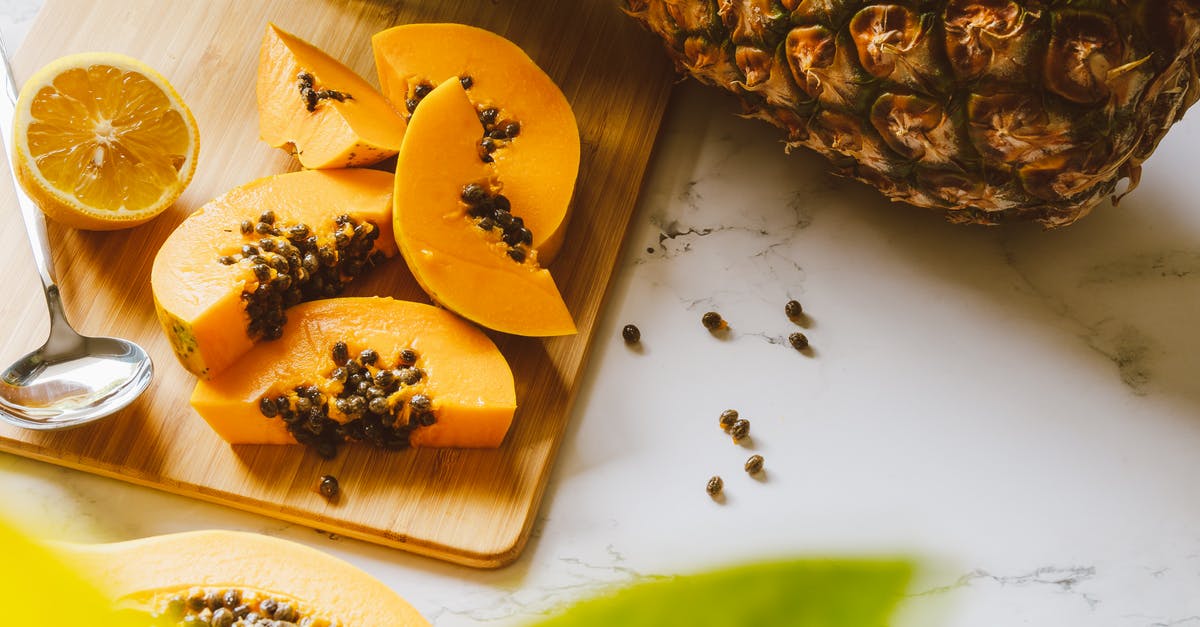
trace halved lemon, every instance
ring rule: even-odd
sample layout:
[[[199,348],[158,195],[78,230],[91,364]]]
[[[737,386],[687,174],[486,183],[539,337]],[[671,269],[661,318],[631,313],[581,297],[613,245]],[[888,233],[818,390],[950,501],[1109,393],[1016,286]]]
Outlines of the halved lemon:
[[[51,219],[79,229],[112,230],[140,225],[163,212],[178,198],[193,176],[199,147],[199,136],[195,119],[175,89],[160,74],[139,60],[121,54],[92,52],[65,56],[43,67],[26,82],[19,95],[14,122],[15,163],[23,187]]]

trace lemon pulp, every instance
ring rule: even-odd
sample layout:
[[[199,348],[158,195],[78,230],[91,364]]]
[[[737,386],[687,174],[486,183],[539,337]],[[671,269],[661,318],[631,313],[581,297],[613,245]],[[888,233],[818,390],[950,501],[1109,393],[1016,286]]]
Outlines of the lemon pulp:
[[[135,59],[104,53],[87,53],[59,59],[39,71],[27,84],[17,108],[17,145],[23,184],[51,218],[82,228],[119,228],[144,222],[161,212],[176,199],[191,179],[198,147],[198,134],[191,113],[165,79]]]

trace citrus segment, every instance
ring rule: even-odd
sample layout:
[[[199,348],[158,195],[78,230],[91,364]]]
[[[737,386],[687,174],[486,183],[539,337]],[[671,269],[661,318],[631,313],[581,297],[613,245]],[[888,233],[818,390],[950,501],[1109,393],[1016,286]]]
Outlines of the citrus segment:
[[[199,140],[196,121],[180,97],[163,76],[136,59],[112,53],[85,53],[64,57],[40,69],[21,89],[14,120],[17,170],[24,188],[50,218],[76,228],[102,230],[133,227],[158,215],[175,201],[189,182],[194,172]]]

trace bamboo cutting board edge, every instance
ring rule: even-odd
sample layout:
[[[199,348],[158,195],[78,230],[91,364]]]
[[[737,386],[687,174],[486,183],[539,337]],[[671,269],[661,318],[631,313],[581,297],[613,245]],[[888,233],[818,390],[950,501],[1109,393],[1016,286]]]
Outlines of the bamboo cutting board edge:
[[[502,553],[489,556],[477,565],[481,567],[500,567],[510,564],[519,557],[528,541],[550,476],[550,471],[554,468],[563,439],[561,431],[558,437],[553,439],[551,447],[547,454],[546,470],[541,476],[523,526],[519,535],[511,549]],[[666,111],[675,81],[663,83],[654,99],[657,105],[652,117],[654,121],[653,125],[643,137],[647,146],[641,151],[647,157],[639,171],[639,175],[632,187],[636,190],[631,206],[636,205],[638,199],[642,197],[642,191],[645,181],[646,166],[653,155],[662,118]],[[575,411],[575,402],[580,391],[580,385],[571,386],[566,403],[566,412],[568,416]],[[590,357],[595,341],[595,333],[590,333],[582,352],[581,362],[586,365]],[[606,302],[613,283],[611,276],[605,282],[600,298],[601,309]],[[621,244],[616,254],[616,260],[620,259],[626,246],[630,245],[627,237],[620,237]],[[625,220],[623,232],[627,229],[633,214],[632,209]]]
[[[527,544],[580,383],[579,378],[590,351],[594,327],[611,285],[611,275],[619,254],[673,81],[665,56],[660,65],[645,62],[645,53],[625,52],[626,57],[640,60],[632,69],[606,67],[603,44],[595,43],[591,49],[561,49],[565,40],[555,36],[538,38],[536,19],[548,12],[550,20],[578,17],[568,12],[576,10],[588,19],[610,19],[596,3],[565,8],[518,2],[500,6],[471,3],[409,3],[405,7],[381,8],[385,3],[357,2],[336,3],[308,0],[310,10],[326,22],[351,23],[359,32],[316,28],[325,35],[312,43],[352,45],[359,72],[369,76],[363,69],[364,22],[373,22],[374,28],[410,18],[473,22],[509,35],[527,50],[561,85],[579,112],[584,155],[575,201],[577,208],[567,235],[569,246],[574,237],[582,252],[570,251],[551,269],[560,280],[580,326],[580,337],[539,342],[501,337],[499,343],[506,354],[533,358],[513,365],[529,375],[518,386],[519,397],[531,402],[525,416],[520,413],[503,445],[496,454],[465,452],[431,453],[414,451],[403,459],[383,458],[386,464],[412,473],[423,489],[436,488],[415,459],[464,475],[450,498],[426,494],[415,488],[408,494],[418,501],[415,511],[394,504],[392,526],[379,524],[380,518],[362,510],[325,515],[304,496],[297,483],[319,463],[262,450],[287,447],[247,447],[256,450],[232,452],[202,442],[196,447],[213,449],[215,459],[243,465],[251,475],[233,481],[227,467],[212,485],[195,479],[192,469],[181,469],[160,446],[173,444],[153,441],[147,459],[132,462],[120,452],[122,442],[97,442],[107,435],[127,433],[112,427],[82,427],[83,436],[40,436],[0,429],[0,450],[88,472],[236,508],[415,553],[477,567],[498,567],[515,561]],[[155,234],[174,225],[168,224],[130,233],[127,240],[69,232],[51,227],[52,238],[83,247],[82,251],[56,250],[55,259],[60,278],[76,286],[67,296],[72,321],[82,321],[81,330],[117,335],[139,332],[138,320],[121,316],[96,319],[77,296],[97,272],[86,265],[107,253],[153,244]],[[184,67],[245,69],[245,51],[222,56],[217,40],[245,26],[222,21],[221,7],[234,7],[233,1],[192,5],[144,0],[113,0],[101,6],[122,7],[130,14],[150,9],[189,14],[197,20],[196,28],[214,32],[213,39],[199,54],[199,60],[189,66],[186,59],[170,56],[159,59]],[[161,439],[181,433],[195,435],[198,418],[165,420],[144,402],[113,419],[136,423]],[[212,146],[222,147],[238,121],[235,114],[202,152],[201,168],[209,160],[207,190],[244,182],[230,179],[235,175],[236,159],[213,166]],[[11,258],[27,255],[23,232],[11,219],[0,219],[0,245],[10,244],[0,255]],[[159,373],[151,387],[151,394],[178,394],[178,390],[158,389],[180,378],[172,356],[153,353]],[[48,0],[48,8],[82,21],[102,3]],[[295,7],[285,15],[280,2],[265,2],[250,9],[238,6],[240,13],[262,12],[268,18],[294,24]],[[38,317],[42,302],[0,305],[0,312],[14,310],[25,322]],[[380,457],[355,451],[360,457],[339,456],[338,468],[365,468]],[[423,511],[418,506],[425,502],[439,503],[458,497],[457,509],[443,513]],[[31,33],[36,34],[52,28],[70,28],[57,22],[46,24],[52,11],[43,9]],[[204,200],[194,181],[183,203],[188,212]],[[224,109],[217,115],[207,109],[214,101],[205,90],[195,99],[211,117],[226,122]],[[176,86],[192,104],[196,78],[189,75]],[[498,469],[516,474],[509,483],[485,482]],[[629,47],[657,51],[657,41],[632,39]],[[630,23],[601,23],[603,28],[642,32]],[[414,286],[406,284],[390,295],[415,298]],[[278,154],[254,145],[249,152],[282,161]],[[36,55],[25,47],[17,54],[19,68]],[[13,351],[14,340],[0,340],[0,354]],[[625,97],[623,101],[600,108],[598,99]],[[112,305],[115,297],[102,294],[97,306]],[[578,64],[599,74],[590,81]],[[100,26],[120,32],[130,31],[130,26]],[[589,272],[575,266],[603,262]],[[549,401],[538,396],[549,392],[560,397]],[[536,414],[536,409],[553,409],[554,415]],[[272,480],[290,482],[285,487],[270,486]],[[371,278],[375,285],[387,285],[387,280]],[[598,189],[615,181],[618,187]],[[625,86],[613,82],[615,78],[627,81]],[[620,140],[612,140],[615,125]],[[486,493],[489,485],[501,493]],[[658,89],[644,89],[647,84],[657,85]]]
[[[490,569],[507,566],[520,557],[528,540],[535,517],[531,513],[519,535],[515,537],[511,548],[494,553],[450,552],[448,547],[400,538],[394,538],[341,525],[334,521],[322,522],[311,517],[252,504],[242,500],[235,500],[193,489],[122,473],[119,469],[106,468],[69,459],[48,455],[40,449],[17,446],[4,451],[32,459],[99,476],[232,508],[292,523],[316,528],[321,531],[401,550],[427,557],[449,561],[470,567]],[[533,502],[535,511],[540,499],[540,494]]]

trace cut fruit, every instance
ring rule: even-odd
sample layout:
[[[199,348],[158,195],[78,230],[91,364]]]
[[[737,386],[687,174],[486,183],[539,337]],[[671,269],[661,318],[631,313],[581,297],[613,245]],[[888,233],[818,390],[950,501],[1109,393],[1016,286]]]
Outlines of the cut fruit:
[[[257,95],[261,139],[270,145],[293,153],[304,168],[337,168],[369,165],[395,155],[401,144],[406,122],[372,86],[346,66],[312,45],[272,24],[268,24],[261,47],[257,81]]]
[[[398,156],[395,183],[394,229],[399,248],[415,278],[434,301],[483,326],[515,335],[552,336],[576,333],[572,318],[549,272],[539,266],[534,234],[519,221],[525,211],[515,190],[527,181],[519,180],[514,189],[506,177],[508,171],[478,158],[478,122],[475,110],[459,80],[446,81],[426,96],[410,121],[405,141]]]
[[[27,81],[20,93],[14,116],[15,169],[24,189],[51,219],[71,227],[93,230],[110,230],[137,226],[159,215],[177,199],[193,177],[199,146],[197,123],[179,95],[162,75],[134,58],[112,53],[84,53],[63,57],[42,68]]]
[[[382,93],[399,110],[414,111],[422,99],[435,86],[452,76],[470,86],[468,92],[483,125],[476,124],[474,139],[478,149],[488,133],[495,151],[489,154],[506,186],[506,194],[514,206],[520,206],[525,223],[533,233],[532,247],[538,249],[541,262],[546,265],[557,255],[567,227],[569,210],[580,161],[580,138],[574,114],[560,89],[517,45],[491,32],[462,24],[406,24],[377,33],[372,40]],[[511,138],[504,130],[512,123],[518,123],[519,135]]]
[[[392,174],[382,171],[359,169],[302,171],[262,178],[237,188],[212,201],[182,222],[161,246],[152,266],[151,283],[159,319],[176,355],[187,370],[204,379],[221,371],[259,340],[277,338],[285,320],[284,309],[302,301],[338,295],[345,283],[396,252],[392,231],[391,208]]]
[[[305,545],[259,534],[220,530],[205,530],[166,535],[108,544],[63,544],[55,547],[62,560],[73,565],[126,613],[154,618],[153,625],[232,625],[253,613],[271,625],[324,625],[396,627],[430,625],[409,603],[377,579],[348,563]]]
[[[333,457],[342,441],[354,440],[393,450],[414,446],[461,447],[499,447],[510,425],[516,405],[513,375],[504,357],[484,333],[451,313],[429,305],[386,298],[330,298],[293,307],[279,341],[256,346],[222,374],[197,384],[190,403],[223,439],[233,444],[307,444],[323,456]]]

